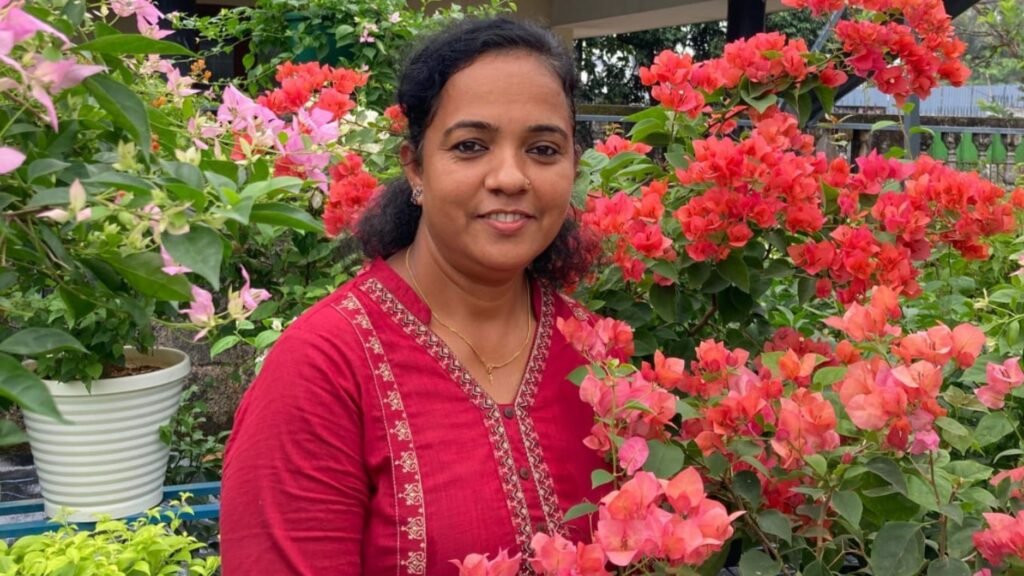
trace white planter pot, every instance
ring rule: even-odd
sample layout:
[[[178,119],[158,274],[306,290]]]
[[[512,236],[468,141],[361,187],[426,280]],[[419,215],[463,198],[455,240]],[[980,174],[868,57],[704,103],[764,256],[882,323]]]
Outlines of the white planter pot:
[[[130,349],[125,350],[128,363],[161,366],[159,370],[143,374],[93,381],[90,394],[81,382],[63,383],[45,380],[60,412],[70,423],[64,423],[30,412],[23,413],[44,500],[46,514],[52,517],[64,507],[73,510],[70,521],[94,521],[96,514],[107,514],[116,518],[144,511],[160,503],[170,449],[159,439],[159,427],[169,423],[179,406],[182,388],[191,368],[189,357],[175,348],[154,349],[152,356],[144,356]]]

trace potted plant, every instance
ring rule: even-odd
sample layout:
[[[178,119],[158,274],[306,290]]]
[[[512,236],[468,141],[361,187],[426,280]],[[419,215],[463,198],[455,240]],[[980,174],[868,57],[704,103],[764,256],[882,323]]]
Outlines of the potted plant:
[[[229,86],[222,94],[201,89],[205,76],[201,61],[173,63],[158,56],[191,57],[184,47],[158,39],[163,15],[145,1],[129,5],[101,3],[86,11],[84,3],[38,2],[30,7],[16,1],[0,11],[0,30],[14,30],[14,43],[0,61],[7,85],[0,98],[0,256],[4,264],[0,277],[0,390],[4,399],[22,406],[48,514],[71,507],[73,520],[89,519],[98,512],[122,516],[157,504],[169,452],[158,434],[174,413],[190,366],[186,354],[157,346],[157,329],[195,329],[197,340],[213,332],[233,330],[214,344],[217,353],[248,337],[261,347],[269,346],[303,303],[344,278],[346,263],[330,259],[332,245],[320,220],[331,165],[344,159],[343,141],[379,143],[378,130],[355,122],[374,118],[354,113],[353,89],[365,83],[365,74],[315,66],[318,91],[332,89],[331,110],[313,109],[312,101],[281,109],[272,93],[260,98],[274,110]],[[140,34],[124,34],[101,17],[135,18]],[[253,287],[254,278],[295,302],[294,308],[270,301],[270,290]],[[8,422],[1,431],[7,443],[25,438]],[[296,267],[305,274],[290,271],[271,281],[278,266]]]

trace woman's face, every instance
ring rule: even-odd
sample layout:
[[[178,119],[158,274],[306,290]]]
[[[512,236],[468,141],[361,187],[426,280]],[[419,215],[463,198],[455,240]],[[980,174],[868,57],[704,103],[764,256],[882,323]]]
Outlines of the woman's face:
[[[411,161],[415,155],[408,146],[402,152],[409,182],[423,187],[422,216],[415,241],[432,243],[434,252],[453,268],[467,274],[489,276],[496,272],[519,273],[554,240],[567,215],[575,171],[573,131],[570,108],[558,78],[539,57],[525,52],[485,54],[451,77],[441,92],[435,116],[425,132],[420,164]]]

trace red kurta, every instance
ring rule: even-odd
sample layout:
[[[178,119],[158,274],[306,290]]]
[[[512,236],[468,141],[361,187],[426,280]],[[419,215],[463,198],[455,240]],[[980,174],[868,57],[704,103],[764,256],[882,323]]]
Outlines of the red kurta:
[[[275,345],[239,407],[225,458],[221,527],[225,576],[280,575],[445,575],[458,573],[450,561],[474,552],[495,554],[499,548],[525,552],[535,531],[559,532],[570,538],[586,539],[590,531],[584,519],[562,523],[564,511],[585,499],[595,502],[601,496],[590,489],[590,472],[604,462],[582,444],[593,423],[593,414],[566,375],[584,362],[555,328],[555,318],[587,314],[577,304],[535,283],[532,304],[538,322],[530,357],[514,404],[495,404],[429,326],[430,311],[413,290],[384,261],[377,261],[295,321]]]

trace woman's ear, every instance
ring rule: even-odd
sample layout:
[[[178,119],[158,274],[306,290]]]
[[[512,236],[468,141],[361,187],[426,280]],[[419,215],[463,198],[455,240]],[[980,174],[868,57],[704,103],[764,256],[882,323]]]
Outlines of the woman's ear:
[[[403,172],[406,179],[412,187],[422,186],[420,165],[417,151],[413,145],[408,141],[404,141],[401,145],[399,151],[400,161],[403,168]]]

